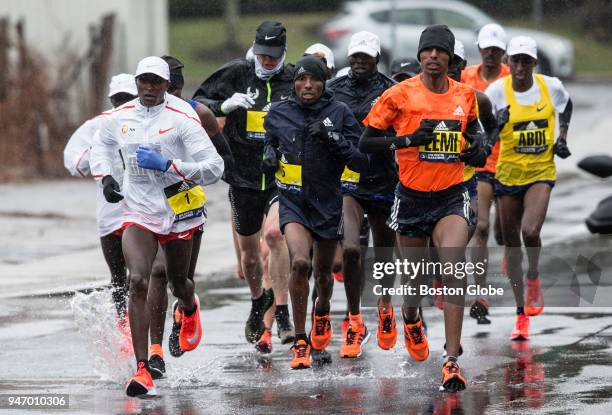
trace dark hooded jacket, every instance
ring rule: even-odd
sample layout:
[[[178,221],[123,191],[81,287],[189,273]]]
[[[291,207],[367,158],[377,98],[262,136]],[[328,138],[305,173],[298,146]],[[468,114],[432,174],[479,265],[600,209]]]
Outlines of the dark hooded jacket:
[[[360,129],[364,129],[362,122],[366,117],[374,104],[382,94],[396,82],[377,71],[368,80],[358,81],[349,74],[332,80],[328,83],[327,88],[332,90],[337,100],[347,104],[355,117],[359,121]],[[384,153],[368,154],[369,167],[366,171],[360,174],[358,186],[343,182],[343,189],[359,197],[370,199],[389,198],[388,202],[392,202],[395,189],[398,179],[397,169],[394,157],[394,152],[390,151]]]
[[[260,166],[263,155],[264,137],[262,121],[270,107],[270,103],[288,98],[293,88],[293,65],[285,65],[282,70],[267,81],[261,80],[256,76],[254,62],[243,59],[236,59],[224,65],[205,80],[195,93],[193,99],[209,107],[217,117],[226,117],[225,124],[223,131],[228,141],[234,158],[235,168],[230,171],[226,170],[223,179],[229,184],[236,187],[253,189],[262,191],[274,186],[274,177],[267,177],[262,172]],[[221,104],[236,92],[245,93],[255,100],[255,105],[249,110],[237,109],[226,115],[221,110]]]
[[[367,157],[357,149],[361,131],[357,121],[346,104],[335,100],[331,92],[325,91],[320,100],[311,105],[304,105],[294,96],[285,101],[273,103],[265,120],[266,138],[266,154],[275,153],[279,163],[276,179],[279,193],[281,227],[290,222],[299,222],[320,237],[326,239],[340,239],[342,235],[342,194],[340,180],[345,164],[357,172],[367,168]],[[321,119],[329,131],[333,133],[333,138],[326,140],[310,136],[307,131],[306,124]]]

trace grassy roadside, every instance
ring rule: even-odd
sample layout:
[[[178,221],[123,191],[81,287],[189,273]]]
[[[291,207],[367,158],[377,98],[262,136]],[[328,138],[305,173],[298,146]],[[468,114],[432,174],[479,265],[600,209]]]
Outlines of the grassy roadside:
[[[187,82],[186,95],[213,71],[233,57],[242,57],[253,41],[255,28],[264,20],[277,20],[283,22],[287,29],[288,49],[288,62],[295,62],[310,44],[321,41],[319,28],[325,22],[333,17],[334,13],[306,13],[302,14],[266,14],[241,16],[238,42],[242,47],[242,51],[234,56],[223,56],[224,23],[221,18],[172,20],[170,24],[170,53],[185,62],[185,77]],[[522,20],[502,20],[503,24],[547,31],[567,37],[574,41],[576,56],[576,73],[578,78],[591,77],[605,79],[612,77],[612,45],[592,41],[583,36],[575,23],[567,22],[546,22],[537,28],[532,25],[530,19]]]
[[[185,65],[184,74],[188,84],[199,83],[229,59],[219,54],[225,40],[223,19],[218,18],[194,19],[171,20],[170,25],[170,54],[182,60]],[[333,17],[334,13],[309,13],[307,14],[273,14],[251,15],[241,17],[238,38],[238,43],[243,46],[243,52],[234,57],[242,57],[250,46],[254,38],[256,28],[263,20],[276,20],[282,22],[287,29],[288,52],[287,57],[288,62],[295,62],[309,45],[320,41],[319,28],[321,24]]]

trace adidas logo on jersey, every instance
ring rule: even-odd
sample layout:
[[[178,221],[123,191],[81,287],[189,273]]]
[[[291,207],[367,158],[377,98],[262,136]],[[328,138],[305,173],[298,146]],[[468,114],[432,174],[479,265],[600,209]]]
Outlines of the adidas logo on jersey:
[[[525,129],[527,130],[531,130],[538,129],[538,128],[532,120],[526,127]]]
[[[333,124],[331,120],[328,117],[323,120],[323,124],[327,127],[333,127]]]
[[[449,129],[445,123],[446,122],[442,121],[434,128],[434,130],[439,131],[448,131]]]
[[[462,107],[458,105],[454,111],[453,114],[455,116],[464,116],[465,114],[465,113],[462,108]]]
[[[182,182],[182,183],[177,192],[178,193],[185,191],[190,189],[190,187],[186,182]]]

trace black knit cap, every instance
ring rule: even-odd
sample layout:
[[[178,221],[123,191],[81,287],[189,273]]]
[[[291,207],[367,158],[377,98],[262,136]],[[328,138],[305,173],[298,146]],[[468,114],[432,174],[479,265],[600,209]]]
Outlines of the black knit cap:
[[[310,74],[324,83],[325,83],[326,79],[326,64],[322,58],[315,55],[308,55],[303,57],[296,63],[295,68],[294,77],[294,81],[301,76],[306,73]]]
[[[454,49],[455,39],[454,35],[446,25],[430,25],[422,33],[419,42],[417,58],[420,62],[420,53],[425,49],[435,48],[443,50],[448,53],[451,61],[454,54]]]

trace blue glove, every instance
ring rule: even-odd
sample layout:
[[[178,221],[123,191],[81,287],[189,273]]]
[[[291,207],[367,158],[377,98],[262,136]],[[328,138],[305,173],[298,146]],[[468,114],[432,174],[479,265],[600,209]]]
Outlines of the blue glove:
[[[170,160],[164,158],[161,154],[154,150],[148,147],[143,146],[139,146],[136,151],[136,155],[137,161],[138,166],[144,169],[157,170],[163,172],[167,171],[170,164]]]

